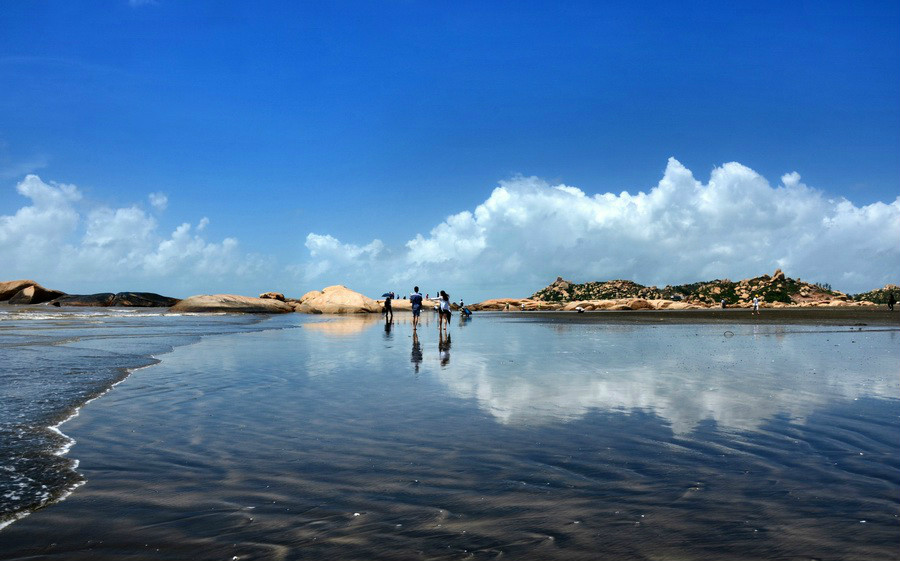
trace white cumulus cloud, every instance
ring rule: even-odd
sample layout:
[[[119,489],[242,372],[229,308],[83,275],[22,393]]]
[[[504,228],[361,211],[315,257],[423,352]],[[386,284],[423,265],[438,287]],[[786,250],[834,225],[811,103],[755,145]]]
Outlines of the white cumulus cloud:
[[[791,276],[832,283],[836,288],[851,292],[876,288],[900,278],[900,198],[858,207],[844,199],[832,199],[803,183],[798,172],[786,173],[776,186],[751,169],[734,161],[715,168],[705,184],[672,157],[659,183],[646,191],[589,194],[574,186],[554,185],[535,177],[517,177],[501,182],[478,207],[451,215],[424,235],[419,233],[394,253],[377,240],[366,246],[346,245],[329,235],[311,234],[306,238],[311,257],[303,269],[309,280],[325,274],[372,292],[415,284],[445,288],[478,296],[528,295],[560,275],[578,282],[624,278],[647,284],[664,284],[724,278],[740,279],[771,272],[778,266]]]
[[[43,181],[37,175],[29,175],[16,186],[18,193],[30,200],[30,204],[19,209],[14,215],[0,216],[0,263],[4,280],[15,278],[33,278],[48,286],[69,291],[112,291],[149,289],[183,295],[211,286],[221,286],[223,290],[240,285],[241,281],[254,278],[272,266],[265,257],[243,253],[237,240],[229,237],[219,241],[206,240],[201,233],[210,221],[204,216],[195,227],[185,222],[170,233],[161,232],[158,220],[136,205],[122,208],[96,207],[82,209],[80,193],[76,186]],[[160,210],[168,201],[164,194],[150,194],[151,204]]]

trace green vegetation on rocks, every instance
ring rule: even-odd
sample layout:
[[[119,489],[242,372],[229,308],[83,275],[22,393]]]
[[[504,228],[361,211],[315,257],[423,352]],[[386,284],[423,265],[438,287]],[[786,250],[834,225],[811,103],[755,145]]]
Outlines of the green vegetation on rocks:
[[[853,295],[852,299],[856,301],[869,301],[878,304],[886,304],[888,301],[890,293],[894,294],[895,299],[900,299],[900,286],[892,284],[885,285],[885,287],[867,292]]]
[[[772,276],[766,275],[736,282],[724,279],[662,287],[646,286],[627,280],[616,280],[576,284],[558,277],[552,284],[536,292],[531,298],[535,300],[559,303],[586,300],[604,300],[632,298],[679,300],[710,305],[719,304],[723,299],[729,305],[746,302],[757,296],[764,302],[800,303],[810,301],[849,300],[846,294],[833,290],[827,285],[809,283],[787,277],[779,268]],[[858,298],[865,301],[870,298]]]

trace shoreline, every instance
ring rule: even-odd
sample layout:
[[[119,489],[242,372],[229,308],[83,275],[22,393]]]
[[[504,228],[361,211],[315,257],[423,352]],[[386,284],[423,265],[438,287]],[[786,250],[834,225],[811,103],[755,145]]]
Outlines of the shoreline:
[[[246,331],[218,329],[195,334],[181,334],[181,338],[144,352],[110,351],[121,357],[132,357],[137,364],[111,367],[117,373],[108,384],[71,405],[57,412],[47,425],[38,428],[43,431],[55,434],[61,439],[60,445],[49,453],[53,456],[69,460],[68,470],[77,475],[77,479],[65,488],[47,490],[48,495],[36,506],[4,513],[8,518],[0,519],[0,534],[35,513],[62,503],[88,482],[79,469],[81,459],[69,457],[70,452],[78,443],[77,439],[63,430],[64,426],[80,417],[86,407],[112,393],[115,388],[130,379],[134,373],[161,364],[162,356],[172,353],[179,347],[195,345],[210,337],[279,329],[284,327],[264,328],[257,327],[271,320],[271,316],[258,314],[254,317],[245,318]],[[197,314],[168,313],[168,308],[113,309],[108,307],[103,308],[37,309],[33,306],[0,303],[0,310],[4,307],[34,313],[44,313],[48,317],[41,317],[38,321],[71,320],[84,319],[85,314],[95,317],[139,319],[141,315],[148,317],[169,316],[174,317]],[[71,345],[76,349],[81,342],[89,342],[95,337],[79,335],[49,344],[54,345]],[[178,333],[161,335],[175,338]],[[136,312],[126,314],[112,312]],[[218,316],[223,314],[207,314],[211,316]],[[149,337],[159,337],[158,333]]]
[[[885,309],[854,307],[812,308],[779,308],[761,309],[759,315],[755,315],[748,309],[737,308],[729,309],[657,310],[634,310],[624,311],[602,310],[580,313],[565,311],[484,311],[475,313],[507,316],[511,319],[516,318],[533,321],[546,321],[552,323],[588,324],[593,323],[627,323],[650,324],[656,323],[677,324],[766,324],[840,325],[857,327],[874,325],[900,327],[900,312],[893,312]]]

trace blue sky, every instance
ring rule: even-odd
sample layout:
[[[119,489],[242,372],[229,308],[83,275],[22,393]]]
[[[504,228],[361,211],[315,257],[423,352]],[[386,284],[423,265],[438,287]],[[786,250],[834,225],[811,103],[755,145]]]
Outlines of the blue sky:
[[[0,213],[8,230],[0,240],[0,278],[27,276],[67,291],[145,289],[172,293],[281,291],[296,294],[337,281],[371,294],[415,282],[449,284],[475,297],[529,294],[562,274],[584,281],[625,276],[646,283],[752,276],[785,264],[791,276],[817,277],[845,290],[862,290],[900,279],[900,214],[900,2],[828,3],[761,3],[735,8],[726,3],[569,3],[283,2],[181,2],[149,1],[3,3],[0,13],[0,134]],[[553,219],[530,210],[510,221],[475,220],[476,236],[462,235],[451,218],[484,207],[501,181],[514,193],[573,185],[587,196],[653,191],[673,169],[672,156],[703,186],[681,195],[689,199],[710,188],[711,175],[737,161],[771,187],[757,192],[761,208],[778,199],[783,174],[799,173],[805,190],[798,208],[816,208],[820,215],[784,215],[797,239],[841,216],[840,199],[848,201],[866,224],[836,239],[841,251],[857,254],[878,249],[853,245],[873,237],[886,248],[880,268],[853,262],[830,268],[800,259],[819,249],[772,240],[755,247],[749,240],[767,230],[758,222],[734,222],[728,233],[697,228],[699,203],[685,207],[694,218],[674,222],[655,206],[653,224],[675,223],[656,240],[616,238],[614,244],[634,245],[633,259],[607,253],[612,225],[589,222],[553,229]],[[683,236],[677,248],[714,234],[730,245],[711,260],[668,261],[642,247],[664,245]],[[543,226],[566,237],[544,248],[564,256],[574,236],[583,249],[549,268],[539,254],[516,249]],[[78,193],[50,208],[22,194],[24,179],[34,173],[49,190],[72,184]],[[65,264],[16,252],[28,233],[29,243],[63,247]],[[69,230],[43,231],[28,216],[58,212],[70,210]],[[741,197],[749,188],[735,187],[720,205],[754,205]],[[173,243],[177,227],[190,223],[190,234]],[[185,256],[166,265],[164,249]],[[513,254],[515,263],[497,265],[498,256]],[[442,243],[415,244],[417,237]]]

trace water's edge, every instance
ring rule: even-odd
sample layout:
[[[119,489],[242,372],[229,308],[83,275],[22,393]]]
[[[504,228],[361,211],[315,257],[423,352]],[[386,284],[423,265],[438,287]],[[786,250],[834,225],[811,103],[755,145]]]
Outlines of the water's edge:
[[[61,458],[66,457],[77,441],[63,432],[62,427],[68,422],[78,417],[82,409],[92,402],[108,394],[117,386],[130,378],[133,373],[160,364],[163,356],[172,353],[177,348],[195,345],[210,337],[229,336],[252,332],[288,329],[295,326],[282,325],[265,328],[260,326],[273,320],[273,315],[248,315],[241,317],[248,322],[234,331],[221,329],[195,335],[185,336],[161,349],[157,349],[148,354],[122,353],[121,356],[133,357],[142,363],[133,366],[112,368],[118,373],[107,386],[86,395],[85,399],[55,413],[52,423],[39,429],[54,434],[61,442],[52,455]],[[79,459],[69,458],[66,467],[74,479],[70,484],[62,488],[49,490],[47,496],[38,504],[26,505],[18,511],[0,513],[0,531],[33,513],[61,502],[70,496],[80,487],[87,483],[87,479],[78,472]],[[85,341],[80,336],[52,343],[54,346],[73,347]],[[173,316],[195,317],[218,316],[223,314],[174,314]]]

